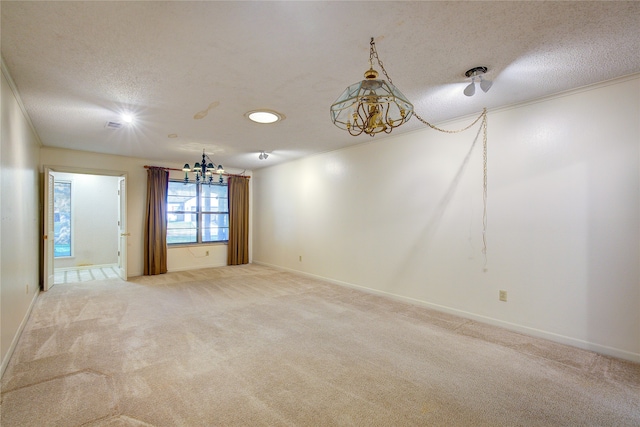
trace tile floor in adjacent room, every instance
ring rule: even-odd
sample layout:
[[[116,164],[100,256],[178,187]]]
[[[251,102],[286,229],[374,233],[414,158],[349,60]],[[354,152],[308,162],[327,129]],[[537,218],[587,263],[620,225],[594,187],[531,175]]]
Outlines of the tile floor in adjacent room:
[[[103,266],[57,269],[54,270],[54,284],[58,284],[84,282],[96,280],[101,280],[115,278],[119,278],[119,276],[116,265],[103,265]]]

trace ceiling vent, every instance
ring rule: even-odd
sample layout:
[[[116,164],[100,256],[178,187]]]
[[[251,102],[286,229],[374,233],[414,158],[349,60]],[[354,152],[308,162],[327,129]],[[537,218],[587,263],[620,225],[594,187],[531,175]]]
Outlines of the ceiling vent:
[[[108,121],[107,121],[105,125],[105,128],[112,129],[114,129],[113,130],[122,128],[123,124],[118,122]]]

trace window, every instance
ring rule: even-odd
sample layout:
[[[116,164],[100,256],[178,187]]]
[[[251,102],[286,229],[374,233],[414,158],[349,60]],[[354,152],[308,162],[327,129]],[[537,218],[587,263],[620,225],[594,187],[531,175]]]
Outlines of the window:
[[[54,257],[72,257],[72,249],[71,244],[72,240],[71,217],[71,182],[67,181],[54,181]]]
[[[169,181],[167,201],[167,244],[191,244],[228,241],[228,188],[226,184],[205,184],[185,183],[181,181]]]

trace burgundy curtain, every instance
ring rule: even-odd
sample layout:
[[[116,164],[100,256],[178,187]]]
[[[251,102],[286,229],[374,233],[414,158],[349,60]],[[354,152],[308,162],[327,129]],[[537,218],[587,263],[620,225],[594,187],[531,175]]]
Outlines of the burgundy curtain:
[[[249,179],[244,177],[237,177],[233,176],[228,178],[229,224],[228,259],[227,261],[228,265],[233,265],[248,264],[249,258]]]
[[[144,244],[144,275],[150,275],[163,274],[167,272],[167,248],[166,243],[167,221],[167,199],[169,176],[169,172],[163,168],[150,167],[147,171],[147,207],[145,217]]]

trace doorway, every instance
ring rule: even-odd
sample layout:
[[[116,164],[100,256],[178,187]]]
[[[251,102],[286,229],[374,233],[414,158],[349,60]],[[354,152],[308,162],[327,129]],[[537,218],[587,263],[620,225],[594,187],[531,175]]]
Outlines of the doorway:
[[[58,168],[45,168],[45,182],[44,200],[45,211],[44,232],[43,288],[46,292],[54,284],[82,282],[115,278],[126,279],[126,238],[126,174],[71,170]]]

